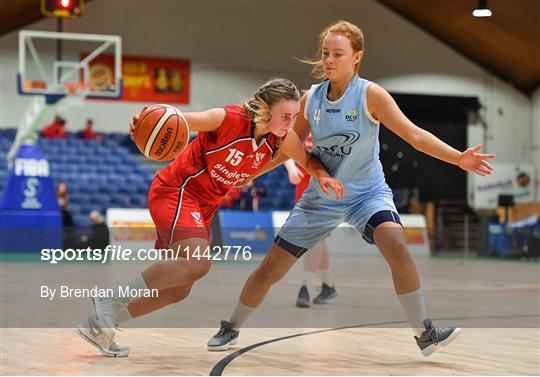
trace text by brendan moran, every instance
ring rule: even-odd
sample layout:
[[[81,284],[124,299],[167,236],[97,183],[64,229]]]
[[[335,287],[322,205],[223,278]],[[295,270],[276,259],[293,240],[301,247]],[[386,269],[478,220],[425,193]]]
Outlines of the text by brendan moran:
[[[57,298],[130,298],[153,297],[158,297],[160,292],[156,289],[139,289],[131,288],[128,286],[119,286],[116,288],[101,288],[97,286],[90,288],[73,288],[66,285],[62,285],[52,288],[51,287],[42,285],[40,289],[41,298],[46,298],[50,300]]]

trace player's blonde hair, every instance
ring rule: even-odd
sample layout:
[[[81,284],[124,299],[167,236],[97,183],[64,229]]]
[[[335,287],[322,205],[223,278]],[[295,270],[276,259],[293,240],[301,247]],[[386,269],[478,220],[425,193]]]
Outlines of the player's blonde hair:
[[[340,20],[324,28],[322,32],[319,35],[319,49],[314,59],[299,59],[301,62],[309,64],[313,66],[311,73],[317,79],[321,79],[323,80],[327,78],[323,68],[322,55],[322,44],[327,35],[332,33],[345,36],[349,39],[352,48],[355,53],[359,51],[364,51],[364,37],[361,29],[357,26],[347,21]],[[358,75],[360,67],[360,62],[355,64],[355,70]]]
[[[258,89],[252,98],[244,102],[243,106],[246,112],[256,124],[264,125],[269,123],[272,117],[271,112],[271,107],[282,100],[300,102],[300,94],[294,83],[287,79],[281,78],[277,78],[269,81],[260,87]],[[276,147],[272,156],[274,159],[282,142],[282,138],[278,137],[276,141]]]

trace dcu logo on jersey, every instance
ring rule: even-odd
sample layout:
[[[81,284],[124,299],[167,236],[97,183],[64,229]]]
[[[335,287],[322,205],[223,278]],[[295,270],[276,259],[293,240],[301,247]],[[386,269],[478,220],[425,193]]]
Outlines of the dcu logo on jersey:
[[[320,151],[321,155],[328,155],[332,157],[337,157],[342,159],[350,154],[352,150],[352,145],[360,138],[360,134],[357,132],[345,132],[333,134],[322,140],[327,145],[331,145],[330,147],[317,145],[317,149]]]
[[[352,110],[347,113],[346,112],[345,119],[350,122],[354,121],[358,118],[358,114],[359,114],[358,110],[353,108]]]

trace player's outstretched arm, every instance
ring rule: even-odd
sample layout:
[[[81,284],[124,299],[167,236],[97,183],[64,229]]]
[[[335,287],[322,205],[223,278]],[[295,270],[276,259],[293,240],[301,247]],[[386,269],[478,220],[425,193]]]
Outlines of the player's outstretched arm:
[[[225,109],[221,108],[215,108],[201,112],[188,112],[182,113],[186,119],[190,131],[204,131],[208,132],[217,130],[219,128],[225,117],[226,113]],[[144,107],[139,114],[134,115],[130,123],[130,133],[133,140],[135,124],[138,120],[140,115],[147,107]]]
[[[332,188],[336,194],[336,198],[340,200],[344,192],[344,188],[342,182],[330,176],[330,175],[320,161],[305,149],[304,145],[294,131],[290,131],[285,138],[281,147],[282,152],[286,154],[306,169],[307,172],[314,178],[319,181],[320,186],[325,194],[329,195],[328,189]]]
[[[394,100],[388,92],[377,84],[371,84],[367,90],[367,100],[368,110],[373,117],[379,120],[389,129],[416,149],[438,159],[458,166],[464,170],[481,176],[490,175],[493,169],[487,160],[494,158],[496,154],[485,154],[477,153],[481,150],[481,145],[470,148],[463,152],[457,150],[444,142],[429,132],[420,128],[410,121],[401,111]]]

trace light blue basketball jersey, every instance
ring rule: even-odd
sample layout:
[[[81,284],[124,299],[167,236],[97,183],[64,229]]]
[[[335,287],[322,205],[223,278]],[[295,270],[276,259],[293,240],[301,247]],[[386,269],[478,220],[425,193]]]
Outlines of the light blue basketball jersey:
[[[383,171],[379,158],[379,122],[374,120],[367,111],[366,91],[370,81],[355,76],[349,84],[341,98],[335,101],[330,101],[327,97],[329,84],[328,80],[312,86],[308,94],[304,111],[304,115],[311,127],[313,139],[313,147],[312,152],[322,163],[333,177],[342,180],[346,191],[344,199],[351,199],[380,188],[387,188]],[[321,193],[318,183],[311,179],[310,186],[311,190]]]

